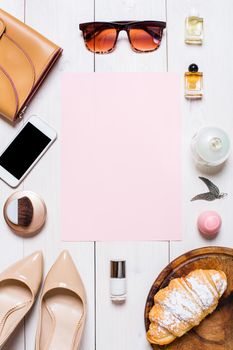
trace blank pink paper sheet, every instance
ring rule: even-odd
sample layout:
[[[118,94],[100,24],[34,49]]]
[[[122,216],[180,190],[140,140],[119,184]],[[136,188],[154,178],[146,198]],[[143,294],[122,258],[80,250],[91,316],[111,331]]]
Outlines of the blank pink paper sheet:
[[[69,73],[62,76],[62,130],[61,134],[62,154],[62,183],[61,210],[62,240],[67,241],[176,240],[181,239],[182,227],[181,180],[181,140],[180,81],[177,75],[168,73]]]

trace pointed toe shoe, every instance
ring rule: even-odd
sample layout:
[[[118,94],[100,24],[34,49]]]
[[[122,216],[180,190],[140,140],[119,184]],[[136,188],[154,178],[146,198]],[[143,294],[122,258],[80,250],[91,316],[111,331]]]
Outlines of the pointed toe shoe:
[[[43,269],[43,259],[42,252],[38,251],[11,266],[0,274],[0,349],[5,344],[13,332],[33,305],[40,286],[42,281]]]
[[[39,322],[38,325],[36,339],[36,350],[77,350],[79,349],[85,323],[86,315],[86,296],[84,287],[81,278],[71,257],[68,251],[63,251],[58,258],[46,277],[41,297]]]

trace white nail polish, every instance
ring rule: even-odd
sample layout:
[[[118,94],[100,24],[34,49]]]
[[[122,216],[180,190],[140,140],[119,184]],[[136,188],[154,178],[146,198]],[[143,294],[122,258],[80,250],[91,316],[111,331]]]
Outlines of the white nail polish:
[[[124,260],[112,260],[110,263],[110,270],[111,268],[110,275],[110,297],[112,301],[117,302],[122,302],[126,300],[127,293],[126,276],[126,261]]]

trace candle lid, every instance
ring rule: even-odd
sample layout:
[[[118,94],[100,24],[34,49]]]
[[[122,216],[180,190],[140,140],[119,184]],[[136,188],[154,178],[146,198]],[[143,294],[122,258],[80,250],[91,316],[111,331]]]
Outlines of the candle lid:
[[[205,127],[200,129],[196,136],[196,150],[200,158],[201,158],[208,163],[210,163],[218,165],[224,162],[228,157],[230,153],[230,140],[226,132],[220,128],[214,127]]]

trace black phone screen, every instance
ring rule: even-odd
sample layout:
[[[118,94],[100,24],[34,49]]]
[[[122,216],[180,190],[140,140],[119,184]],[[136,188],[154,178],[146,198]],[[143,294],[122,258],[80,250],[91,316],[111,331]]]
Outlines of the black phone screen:
[[[4,168],[16,178],[19,180],[33,163],[50,142],[52,140],[44,134],[37,128],[32,124],[29,121],[26,125],[16,137],[0,157],[0,165]]]

